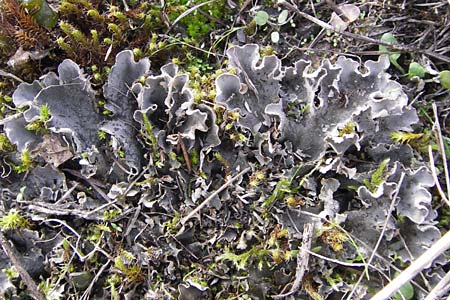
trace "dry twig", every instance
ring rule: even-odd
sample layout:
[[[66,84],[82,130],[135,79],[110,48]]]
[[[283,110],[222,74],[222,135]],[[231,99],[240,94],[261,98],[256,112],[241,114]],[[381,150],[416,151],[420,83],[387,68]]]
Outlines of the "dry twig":
[[[287,297],[297,292],[300,288],[305,272],[308,268],[309,256],[309,249],[310,251],[313,235],[314,227],[314,223],[308,223],[304,225],[302,240],[302,244],[297,256],[297,265],[296,270],[295,279],[289,292],[283,294],[272,296],[273,299],[279,299]]]
[[[450,248],[450,230],[444,236],[435,243],[417,259],[407,268],[403,271],[394,279],[380,291],[376,295],[371,298],[371,300],[384,300],[389,298],[393,294],[400,289],[403,285],[407,283],[413,278],[440,255],[442,254]]]
[[[0,232],[0,242],[4,251],[9,258],[16,269],[20,275],[22,279],[27,286],[34,298],[40,300],[46,300],[45,296],[39,291],[38,287],[31,277],[19,261],[15,254],[13,249],[1,231]]]

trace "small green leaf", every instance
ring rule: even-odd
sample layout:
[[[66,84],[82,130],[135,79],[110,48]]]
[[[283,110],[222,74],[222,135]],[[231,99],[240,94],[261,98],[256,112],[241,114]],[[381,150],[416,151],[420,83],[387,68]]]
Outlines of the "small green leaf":
[[[427,71],[423,66],[416,62],[411,62],[409,66],[408,75],[408,77],[409,79],[415,76],[420,77],[418,78],[423,78],[427,72]]]
[[[411,283],[407,283],[401,287],[398,292],[393,295],[393,299],[396,300],[409,300],[413,299],[414,295],[414,291],[413,287]]]
[[[383,45],[379,45],[379,51],[383,52],[387,52],[389,55],[389,59],[392,64],[402,73],[404,74],[405,70],[399,65],[397,61],[401,55],[399,52],[394,52],[390,50],[385,46]],[[389,43],[393,45],[397,45],[399,43],[398,42],[395,37],[392,33],[386,33],[381,37],[381,41],[384,42]]]
[[[256,24],[260,26],[265,26],[263,25],[267,24],[269,17],[268,13],[264,11],[258,11],[255,16],[255,20]]]
[[[450,70],[440,71],[439,76],[440,82],[443,87],[447,89],[450,89]]]
[[[288,15],[288,10],[283,10],[278,17],[278,23],[281,24],[285,23],[287,19]]]
[[[271,39],[273,43],[278,43],[280,36],[278,32],[275,31],[271,33]]]

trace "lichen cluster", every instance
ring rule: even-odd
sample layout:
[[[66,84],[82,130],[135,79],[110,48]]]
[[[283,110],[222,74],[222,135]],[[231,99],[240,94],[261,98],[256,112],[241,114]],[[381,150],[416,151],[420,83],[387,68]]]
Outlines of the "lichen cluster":
[[[428,189],[434,185],[433,178],[413,147],[397,137],[413,134],[418,118],[400,84],[392,80],[386,72],[390,60],[385,56],[361,65],[351,59],[340,57],[333,63],[327,60],[315,69],[309,61],[302,60],[285,67],[275,55],[260,57],[258,45],[248,45],[228,49],[228,69],[215,76],[213,100],[206,95],[198,97],[189,84],[189,76],[172,63],[163,66],[159,72],[152,69],[149,58],[136,59],[132,50],[119,52],[100,93],[93,89],[92,81],[75,62],[66,59],[59,65],[58,74],[51,72],[30,84],[22,83],[13,94],[13,104],[24,112],[22,116],[5,124],[6,135],[20,153],[4,155],[4,159],[14,165],[25,152],[33,159],[22,174],[14,173],[0,181],[1,195],[9,195],[11,207],[19,194],[23,201],[32,201],[61,215],[74,217],[85,224],[86,229],[77,236],[65,233],[52,242],[53,248],[31,242],[29,250],[46,257],[51,271],[75,276],[85,270],[97,270],[109,260],[108,279],[102,283],[110,289],[98,291],[98,296],[117,295],[118,291],[152,299],[179,294],[179,300],[205,297],[228,299],[243,293],[258,299],[275,294],[294,277],[302,230],[307,222],[315,227],[309,267],[302,292],[315,299],[352,290],[357,272],[343,272],[336,263],[315,257],[314,253],[337,261],[365,263],[383,230],[383,238],[371,268],[363,271],[373,276],[395,268],[389,258],[405,263],[420,254],[441,236],[434,222],[436,216]],[[181,224],[180,220],[209,195],[246,167],[252,170],[211,201],[198,217]],[[87,181],[92,187],[85,192],[67,193],[74,181]],[[363,295],[378,287],[376,282],[365,280],[357,292]],[[430,274],[442,273],[439,259],[429,270]],[[49,222],[44,236],[49,238],[56,229]],[[67,290],[79,290],[76,285],[66,285]],[[47,151],[50,143],[57,151]],[[101,209],[106,201],[114,201]],[[37,214],[47,214],[42,208]]]

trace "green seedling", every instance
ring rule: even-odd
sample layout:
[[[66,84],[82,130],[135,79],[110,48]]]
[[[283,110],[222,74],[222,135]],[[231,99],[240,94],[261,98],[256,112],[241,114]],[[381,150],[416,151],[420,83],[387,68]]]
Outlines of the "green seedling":
[[[408,73],[408,79],[412,79],[411,78],[416,76],[420,78],[424,78],[427,73],[428,73],[427,69],[423,67],[423,66],[416,62],[411,62],[409,66]]]
[[[411,283],[407,282],[409,283],[404,284],[392,297],[392,299],[397,300],[410,300],[414,298],[414,289]],[[398,276],[398,272],[395,276],[395,277]]]
[[[269,16],[267,12],[263,11],[258,11],[256,14],[254,19],[257,25],[262,26],[266,25],[269,19]]]
[[[400,58],[401,54],[400,52],[392,51],[388,49],[389,48],[383,45],[379,45],[379,51],[383,52],[388,53],[390,62],[403,74],[405,73],[405,70],[399,65],[398,60]],[[394,45],[397,45],[398,43],[397,39],[395,37],[392,33],[386,33],[381,37],[381,41]]]
[[[439,79],[442,86],[446,89],[450,89],[450,71],[448,70],[444,70],[446,71],[441,71],[439,74]]]

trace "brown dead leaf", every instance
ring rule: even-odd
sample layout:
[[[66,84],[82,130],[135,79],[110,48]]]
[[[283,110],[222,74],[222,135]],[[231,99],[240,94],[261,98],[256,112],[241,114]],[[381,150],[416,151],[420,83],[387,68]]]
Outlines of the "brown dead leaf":
[[[49,134],[45,134],[43,138],[43,142],[33,151],[35,155],[42,157],[46,162],[56,168],[74,156],[69,147],[63,145],[61,140],[57,136]]]

